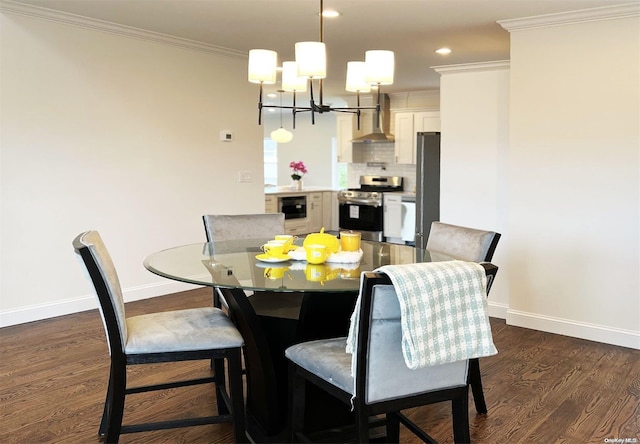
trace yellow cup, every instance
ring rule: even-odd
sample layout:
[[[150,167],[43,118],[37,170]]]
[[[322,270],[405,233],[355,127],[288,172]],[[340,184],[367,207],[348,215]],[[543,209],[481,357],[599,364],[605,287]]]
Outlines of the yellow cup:
[[[284,277],[285,275],[285,271],[289,269],[289,267],[277,267],[273,268],[266,268],[264,271],[264,277],[275,280],[276,279],[280,279]]]
[[[275,240],[280,241],[284,241],[285,243],[285,253],[293,249],[294,248],[293,244],[297,238],[296,236],[283,234],[281,235],[277,235],[275,236]]]
[[[320,264],[324,263],[327,257],[327,249],[325,245],[316,244],[312,244],[304,247],[306,252],[306,259],[308,263],[313,264]]]
[[[262,246],[262,249],[267,255],[275,257],[283,256],[285,253],[285,243],[282,241],[277,241],[273,240],[268,242]]]
[[[360,266],[355,267],[357,268],[342,268],[340,274],[341,278],[347,278],[351,279],[360,277],[361,271]]]
[[[327,267],[323,264],[308,264],[305,268],[305,276],[308,281],[319,282],[326,280],[327,272]]]
[[[361,233],[352,231],[341,231],[340,234],[341,251],[357,251],[360,249]]]

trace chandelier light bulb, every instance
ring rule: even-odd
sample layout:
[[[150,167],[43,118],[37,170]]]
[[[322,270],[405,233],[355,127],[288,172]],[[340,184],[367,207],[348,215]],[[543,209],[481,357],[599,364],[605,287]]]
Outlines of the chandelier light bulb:
[[[298,76],[315,79],[322,79],[326,78],[326,45],[322,42],[299,42],[295,44],[295,55],[298,71]]]
[[[280,127],[280,128],[271,132],[270,135],[272,140],[278,143],[286,143],[292,140],[293,134],[289,131],[285,130],[284,128]]]
[[[353,92],[358,92],[365,93],[370,92],[371,88],[370,84],[366,82],[365,77],[365,62],[359,61],[351,61],[347,63],[346,91]]]
[[[254,49],[249,51],[248,76],[249,82],[254,83],[274,84],[276,81],[277,55],[275,51],[260,49]]]
[[[299,92],[305,92],[307,89],[307,78],[305,77],[298,76],[297,71],[298,73],[297,63],[294,61],[287,61],[282,63],[282,90],[290,92],[294,91]]]
[[[370,50],[365,52],[366,80],[369,84],[389,85],[393,84],[395,63],[394,55],[393,51],[381,50]]]

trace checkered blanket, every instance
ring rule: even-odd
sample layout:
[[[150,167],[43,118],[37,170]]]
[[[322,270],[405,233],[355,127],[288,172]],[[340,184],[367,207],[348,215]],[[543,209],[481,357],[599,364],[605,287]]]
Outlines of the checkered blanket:
[[[448,261],[403,265],[384,266],[376,270],[390,276],[400,303],[401,315],[403,353],[407,366],[412,369],[428,366],[433,366],[466,359],[493,355],[498,352],[493,343],[487,310],[486,289],[486,275],[483,267],[475,263],[460,261]],[[359,305],[359,297],[351,324],[346,351],[355,354]]]

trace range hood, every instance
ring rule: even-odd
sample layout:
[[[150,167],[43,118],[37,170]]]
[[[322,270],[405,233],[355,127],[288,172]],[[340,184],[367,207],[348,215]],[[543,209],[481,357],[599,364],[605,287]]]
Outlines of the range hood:
[[[370,113],[364,114],[364,118],[370,117],[372,120],[372,132],[368,134],[355,138],[351,141],[354,143],[381,143],[394,142],[394,136],[390,134],[390,121],[391,117],[390,108],[390,101],[387,94],[380,94],[380,122],[379,127],[377,121],[377,114],[375,110]]]

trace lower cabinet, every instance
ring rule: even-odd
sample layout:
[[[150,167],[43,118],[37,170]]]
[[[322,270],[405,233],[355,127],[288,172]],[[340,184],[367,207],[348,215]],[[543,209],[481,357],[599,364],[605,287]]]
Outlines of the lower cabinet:
[[[383,196],[383,234],[385,238],[402,238],[402,199],[401,195],[397,195],[385,193]]]
[[[277,213],[278,211],[278,200],[276,195],[265,195],[265,213]]]
[[[327,230],[335,230],[338,228],[333,226],[333,207],[337,205],[337,196],[335,192],[327,191],[303,193],[306,197],[306,218],[290,219],[285,220],[285,234],[290,234],[295,235],[319,232],[323,227]],[[275,213],[279,211],[278,198],[284,196],[289,196],[292,194],[271,194],[265,195],[265,213]],[[302,193],[295,193],[299,197]]]
[[[307,199],[307,214],[309,221],[309,232],[319,232],[323,225],[323,192],[317,192],[315,193],[309,193]]]
[[[294,220],[285,220],[285,234],[296,235],[300,235],[309,233],[309,225],[307,221],[303,219]]]

